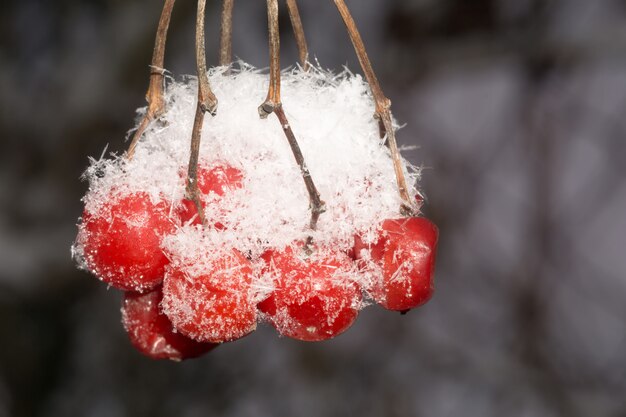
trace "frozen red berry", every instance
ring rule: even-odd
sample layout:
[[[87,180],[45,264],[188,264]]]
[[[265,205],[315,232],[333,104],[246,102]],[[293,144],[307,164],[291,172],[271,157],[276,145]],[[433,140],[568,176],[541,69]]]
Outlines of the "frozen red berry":
[[[240,170],[228,164],[224,163],[209,167],[201,165],[198,168],[198,189],[203,196],[202,206],[206,209],[214,209],[215,204],[208,203],[204,200],[214,200],[218,197],[222,197],[229,191],[242,188],[243,184],[243,175]],[[183,224],[190,224],[199,225],[200,221],[195,204],[190,199],[183,199],[180,205],[177,209],[177,213],[180,219]],[[214,226],[219,229],[225,228],[222,223],[217,221]],[[224,213],[225,208],[218,208],[218,211]],[[210,215],[215,213],[204,213]]]
[[[289,247],[282,251],[268,251],[262,256],[266,264],[264,273],[271,277],[275,288],[268,298],[259,304],[259,308],[281,335],[305,341],[319,341],[333,338],[348,329],[356,319],[361,301],[361,290],[351,278],[352,260],[344,253],[338,251],[333,253],[315,251],[313,255],[306,255],[304,249]]]
[[[140,192],[119,196],[112,195],[110,200],[105,202],[94,212],[85,210],[79,229],[77,243],[82,252],[86,266],[101,280],[117,288],[125,290],[143,291],[153,288],[162,282],[165,266],[168,260],[161,249],[162,236],[174,232],[175,226],[169,217],[169,204],[164,201],[153,202],[147,193]]]
[[[375,301],[388,310],[405,311],[419,306],[427,302],[431,298],[434,291],[434,267],[438,234],[438,228],[424,217],[410,217],[412,218],[388,219],[383,222],[380,229],[377,242],[368,248],[357,235],[355,242],[355,253],[358,258],[363,259],[372,261],[379,272],[378,276],[374,281],[370,292]]]
[[[164,284],[163,310],[177,329],[182,333],[196,340],[217,343],[230,341],[243,337],[256,329],[257,311],[252,286],[253,271],[249,260],[235,249],[217,256],[213,254],[200,265],[195,264],[187,265],[174,264],[168,267]]]
[[[161,287],[155,289],[146,293],[126,292],[123,299],[122,310],[122,322],[132,344],[135,348],[145,355],[153,359],[168,359],[176,361],[198,357],[214,348],[217,344],[201,343],[186,337],[176,331],[169,320],[160,310],[162,295]]]

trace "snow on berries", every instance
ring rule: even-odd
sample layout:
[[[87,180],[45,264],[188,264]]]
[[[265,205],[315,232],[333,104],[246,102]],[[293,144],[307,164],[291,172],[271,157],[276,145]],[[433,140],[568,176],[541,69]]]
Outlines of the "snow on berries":
[[[208,247],[203,250],[199,257],[190,256],[186,253],[173,254],[174,260],[167,270],[163,287],[164,297],[162,305],[164,312],[179,331],[187,336],[200,341],[218,343],[236,340],[255,330],[257,322],[257,310],[252,283],[254,274],[251,262],[236,249],[224,250],[220,248]]]
[[[214,217],[219,217],[219,215],[224,213],[227,208],[219,204],[220,197],[231,190],[242,187],[242,172],[238,169],[227,164],[218,163],[213,166],[208,166],[202,165],[198,167],[198,187],[200,192],[201,203],[206,212],[208,203],[209,213]],[[201,223],[196,206],[191,200],[186,198],[182,200],[176,212],[180,220],[184,224],[189,223],[199,225]],[[225,227],[219,220],[213,225],[217,228],[223,228]],[[187,175],[184,171],[180,174]]]
[[[169,217],[169,203],[161,199],[154,201],[145,193],[141,192],[128,194],[111,192],[102,204],[92,209],[85,208],[76,244],[81,246],[85,264],[101,280],[119,289],[141,291],[152,289],[162,282],[165,266],[169,262],[161,248],[161,240],[164,235],[173,233],[175,229],[173,221]]]
[[[281,335],[305,341],[319,341],[329,339],[338,335],[348,329],[356,319],[361,305],[362,298],[360,286],[355,282],[357,275],[352,260],[344,252],[325,248],[316,248],[305,250],[302,245],[294,245],[281,250],[270,250],[261,257],[265,263],[263,273],[268,275],[275,288],[269,297],[259,304],[259,308]]]
[[[368,247],[358,235],[355,239],[355,255],[361,260],[363,269],[368,270],[374,275],[374,279],[369,288],[369,293],[376,302],[388,310],[401,311],[406,311],[424,304],[432,297],[434,290],[434,268],[438,231],[437,227],[425,218],[415,217],[411,218],[387,219],[382,224],[375,242]]]
[[[224,67],[209,70],[209,81],[219,101],[217,114],[204,119],[197,172],[198,201],[205,219],[201,222],[196,203],[190,199],[187,173],[198,80],[190,76],[178,82],[168,78],[165,94],[166,112],[150,124],[131,156],[118,155],[92,160],[85,174],[90,187],[84,199],[85,207],[72,253],[78,264],[109,285],[125,291],[123,321],[133,345],[152,358],[186,359],[208,351],[216,344],[234,341],[254,331],[260,321],[270,323],[280,335],[306,341],[326,340],[341,334],[353,324],[362,308],[373,302],[387,309],[404,311],[425,303],[433,292],[433,267],[437,237],[436,227],[422,217],[398,217],[403,201],[398,192],[392,159],[372,112],[374,105],[368,86],[360,76],[345,72],[337,75],[314,68],[306,72],[298,68],[282,73],[282,103],[325,208],[313,230],[310,226],[311,209],[302,174],[279,123],[275,120],[259,118],[257,107],[266,96],[268,81],[264,74],[244,65],[226,75]],[[415,185],[420,172],[405,162],[405,176]],[[408,190],[412,199],[420,194],[414,185]]]

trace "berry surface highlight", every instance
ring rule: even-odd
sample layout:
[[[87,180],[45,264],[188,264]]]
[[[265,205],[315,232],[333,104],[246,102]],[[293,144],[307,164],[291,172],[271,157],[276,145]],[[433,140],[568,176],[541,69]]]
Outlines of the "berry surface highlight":
[[[161,312],[160,305],[162,298],[162,292],[160,286],[154,290],[143,294],[134,292],[125,292],[121,308],[123,325],[129,337],[131,344],[140,352],[153,359],[168,359],[176,361],[193,358],[203,355],[217,346],[216,344],[197,342],[184,336],[177,331],[167,317]]]

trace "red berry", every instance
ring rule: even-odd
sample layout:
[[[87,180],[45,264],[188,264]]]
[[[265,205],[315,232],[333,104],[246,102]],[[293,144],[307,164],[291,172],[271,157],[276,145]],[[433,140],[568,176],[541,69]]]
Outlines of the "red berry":
[[[315,253],[308,258],[301,248],[288,247],[283,251],[268,251],[261,257],[266,261],[265,273],[272,275],[275,289],[268,298],[259,304],[259,308],[281,335],[305,341],[319,341],[333,338],[348,329],[356,319],[361,299],[361,292],[357,285],[350,280],[352,264],[351,258],[341,252],[320,255]]]
[[[405,311],[419,306],[427,302],[432,296],[434,289],[434,267],[438,234],[438,228],[428,220],[422,217],[411,218],[391,219],[386,220],[382,223],[377,242],[369,248],[369,256],[381,270],[382,275],[376,281],[370,291],[375,301],[387,309],[397,311]],[[358,258],[368,257],[364,251],[367,247],[358,236],[355,240],[355,252]]]
[[[160,304],[162,297],[161,287],[147,293],[125,292],[122,307],[122,322],[129,336],[132,345],[143,354],[153,359],[167,359],[179,361],[200,356],[217,346],[216,344],[198,342],[188,338],[176,332],[168,318],[160,310]]]
[[[174,232],[175,226],[168,216],[169,204],[164,201],[153,203],[147,193],[140,192],[119,197],[113,195],[110,201],[106,201],[96,212],[84,212],[77,241],[82,247],[84,257],[87,267],[103,281],[117,288],[125,290],[143,291],[153,288],[162,282],[165,265],[169,262],[160,247],[163,236]]]
[[[220,197],[225,195],[229,191],[243,187],[243,173],[238,169],[226,164],[220,164],[212,167],[198,166],[198,187],[201,194],[210,197],[212,193]],[[197,209],[195,205],[191,200],[183,199],[180,206],[177,209],[177,213],[182,223],[185,224],[189,223],[195,225],[200,225],[200,220],[197,214]],[[224,229],[223,224],[216,222],[215,227],[219,229]],[[207,209],[207,203],[202,201],[203,208]]]
[[[250,263],[239,251],[234,250],[211,261],[207,260],[205,265],[200,268],[196,265],[172,265],[168,268],[164,284],[163,310],[177,329],[182,333],[196,340],[217,343],[235,340],[248,334],[256,329],[257,313],[256,305],[252,300],[253,296],[251,284],[253,273]]]

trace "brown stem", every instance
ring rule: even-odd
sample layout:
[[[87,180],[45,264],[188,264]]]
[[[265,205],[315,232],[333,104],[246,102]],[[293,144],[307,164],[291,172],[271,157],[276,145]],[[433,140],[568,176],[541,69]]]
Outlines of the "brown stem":
[[[148,108],[138,127],[133,136],[127,152],[127,158],[132,159],[138,142],[148,126],[150,122],[161,116],[165,110],[164,87],[164,63],[165,49],[168,29],[175,0],[165,0],[164,6],[159,21],[150,69],[150,78],[149,87],[146,95],[146,99],[148,103]]]
[[[325,206],[313,181],[294,133],[284,112],[280,95],[280,43],[278,21],[278,0],[267,0],[269,31],[270,69],[270,83],[267,97],[263,104],[259,107],[259,113],[262,118],[266,118],[270,113],[275,113],[285,134],[293,154],[300,169],[302,177],[309,195],[311,213],[311,217],[309,225],[312,230],[316,229],[318,220],[321,213],[325,212]],[[307,249],[312,240],[309,236],[307,240]]]
[[[204,118],[204,113],[208,111],[211,115],[215,115],[217,107],[217,100],[210,87],[206,68],[205,39],[205,32],[204,25],[206,0],[198,0],[196,27],[196,57],[198,80],[198,97],[191,141],[191,147],[186,190],[186,198],[190,200],[195,204],[201,224],[206,225],[206,220],[201,202],[198,184],[197,172],[202,129]]]
[[[199,91],[199,104],[203,112],[208,112],[214,115],[217,108],[217,100],[210,87],[207,73],[205,43],[205,28],[204,24],[205,18],[205,10],[206,0],[198,0],[198,6],[196,24],[196,58],[198,79]]]
[[[274,111],[274,112],[279,120],[300,170],[309,195],[311,211],[310,228],[315,231],[319,217],[325,210],[325,203],[321,200],[320,195],[313,181],[309,170],[304,159],[303,155],[296,138],[291,128],[288,120],[284,112],[282,105],[277,106]]]
[[[202,129],[204,118],[204,114],[199,99],[196,108],[192,133],[190,158],[188,168],[188,172],[186,190],[186,198],[195,204],[200,222],[204,225],[206,225],[206,221],[198,187],[198,179],[197,172]]]
[[[294,32],[299,53],[299,59],[304,71],[308,71],[309,67],[308,58],[308,48],[303,26],[297,4],[297,0],[287,0],[287,6],[290,19]]]
[[[220,49],[220,53],[219,66],[225,66],[232,64],[232,20],[234,0],[223,0],[223,7],[221,17]]]
[[[261,118],[265,118],[274,112],[275,108],[281,104],[280,91],[281,76],[280,71],[280,39],[278,23],[278,0],[267,0],[269,35],[270,71],[270,82],[266,99],[259,107],[258,111]]]
[[[392,103],[384,94],[370,62],[364,44],[354,21],[344,1],[345,0],[333,0],[345,24],[359,61],[368,82],[370,86],[375,103],[375,115],[378,120],[381,133],[381,137],[386,137],[393,161],[399,194],[403,202],[400,209],[401,213],[408,216],[415,215],[418,211],[410,198],[406,181],[404,174],[404,168],[400,154],[397,146],[390,108]]]

